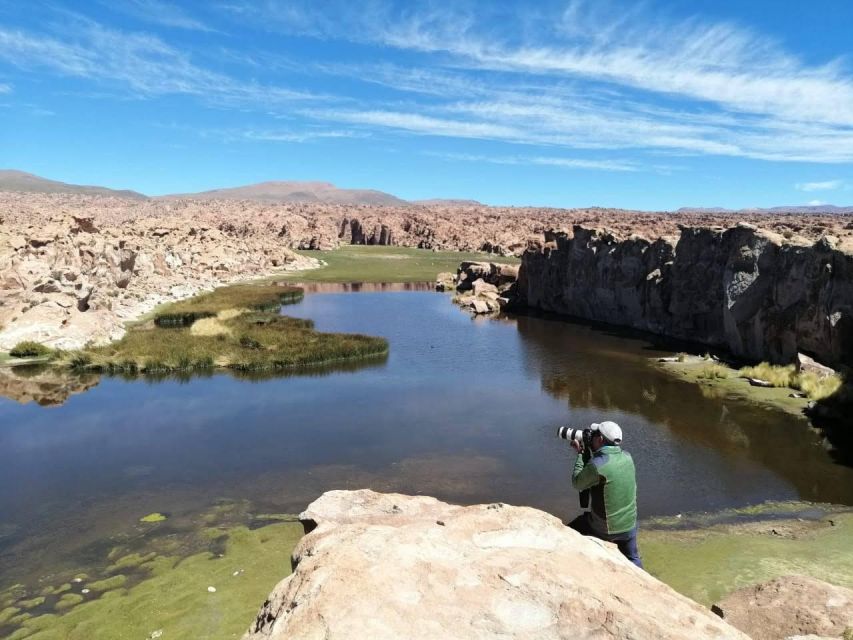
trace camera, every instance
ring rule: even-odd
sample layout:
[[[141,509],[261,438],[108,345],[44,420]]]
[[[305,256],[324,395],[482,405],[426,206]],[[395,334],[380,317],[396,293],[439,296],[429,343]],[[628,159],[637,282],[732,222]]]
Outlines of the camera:
[[[557,431],[557,436],[562,439],[569,441],[576,441],[581,445],[580,454],[585,462],[591,458],[592,452],[591,440],[597,430],[590,428],[579,429],[566,426],[560,426]],[[579,492],[579,498],[581,509],[588,509],[590,498],[590,489]]]
[[[591,451],[591,441],[592,437],[595,432],[593,429],[589,428],[580,429],[567,426],[562,426],[558,428],[557,433],[558,437],[570,441],[574,440],[581,445],[581,451]]]

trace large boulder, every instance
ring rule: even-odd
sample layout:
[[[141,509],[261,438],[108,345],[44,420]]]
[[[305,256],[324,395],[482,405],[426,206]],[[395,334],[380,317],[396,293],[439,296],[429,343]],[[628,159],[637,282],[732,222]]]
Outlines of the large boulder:
[[[579,535],[555,517],[535,509],[498,504],[464,507],[447,504],[430,497],[358,491],[328,491],[299,516],[308,532],[293,552],[294,572],[274,588],[243,640],[315,638],[319,639],[388,638],[585,638],[656,639],[747,638],[739,631],[630,563],[610,544]]]
[[[849,629],[853,628],[853,590],[832,585],[811,577],[795,575],[776,578],[764,583],[747,587],[734,592],[713,607],[729,623],[745,632],[754,640],[776,640],[792,636],[818,636],[839,638]]]

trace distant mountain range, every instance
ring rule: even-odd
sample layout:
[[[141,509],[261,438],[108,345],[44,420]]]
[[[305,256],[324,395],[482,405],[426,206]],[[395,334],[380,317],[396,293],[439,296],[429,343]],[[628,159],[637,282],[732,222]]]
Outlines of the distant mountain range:
[[[767,208],[729,209],[717,207],[705,208],[685,207],[678,209],[677,213],[687,213],[726,214],[742,212],[747,213],[790,214],[846,214],[853,213],[853,206],[840,206],[825,204],[823,205],[804,205],[782,206]]]
[[[484,206],[476,200],[456,199],[434,199],[407,201],[385,192],[367,189],[343,189],[326,182],[270,181],[250,185],[193,193],[156,196],[156,199],[245,200],[273,203],[320,203],[358,205],[408,206],[413,205],[436,206]],[[115,190],[104,187],[77,185],[51,180],[18,170],[0,170],[0,191],[39,193],[73,193],[89,195],[104,195],[135,199],[149,199],[146,195],[130,190]],[[732,210],[734,209],[689,207],[680,208],[676,213],[725,213],[812,214],[853,214],[853,206],[815,205],[766,207]]]
[[[244,186],[193,193],[173,194],[154,197],[158,199],[235,200],[247,200],[272,203],[292,202],[394,206],[425,205],[480,206],[479,202],[472,200],[448,200],[436,199],[410,202],[381,191],[365,189],[343,189],[326,182],[271,181]],[[131,190],[115,190],[102,187],[74,185],[51,180],[17,170],[0,170],[0,191],[39,193],[73,193],[89,195],[102,195],[138,199],[149,199],[146,195]]]
[[[39,193],[73,193],[89,195],[108,195],[117,197],[137,199],[145,199],[146,195],[130,190],[116,190],[95,186],[74,185],[47,179],[25,172],[14,170],[0,170],[0,191]]]
[[[249,200],[272,203],[291,202],[316,202],[342,204],[357,204],[399,206],[405,206],[411,203],[390,194],[375,190],[355,189],[341,189],[330,183],[321,182],[272,181],[238,187],[212,190],[196,193],[178,194],[161,196],[166,199],[185,198],[208,200]]]

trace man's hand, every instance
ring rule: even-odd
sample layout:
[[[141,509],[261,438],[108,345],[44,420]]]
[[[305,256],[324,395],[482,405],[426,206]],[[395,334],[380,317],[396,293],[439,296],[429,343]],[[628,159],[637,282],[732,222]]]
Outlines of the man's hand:
[[[578,442],[578,441],[574,439],[570,441],[571,446],[577,453],[581,453],[582,449],[582,443]]]

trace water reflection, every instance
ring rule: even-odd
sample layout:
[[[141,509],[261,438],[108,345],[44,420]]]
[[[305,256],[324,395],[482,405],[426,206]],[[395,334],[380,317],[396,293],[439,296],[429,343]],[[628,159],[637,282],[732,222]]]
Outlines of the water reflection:
[[[726,396],[725,391],[680,381],[658,371],[649,363],[658,355],[670,355],[673,351],[659,352],[641,341],[607,334],[601,330],[552,317],[518,317],[517,322],[527,367],[541,376],[543,389],[553,396],[563,399],[573,408],[587,408],[608,414],[615,412],[644,418],[648,422],[667,429],[677,439],[723,452],[736,459],[745,457],[777,472],[797,487],[801,499],[853,505],[853,469],[834,463],[805,419],[744,402],[742,398]]]

